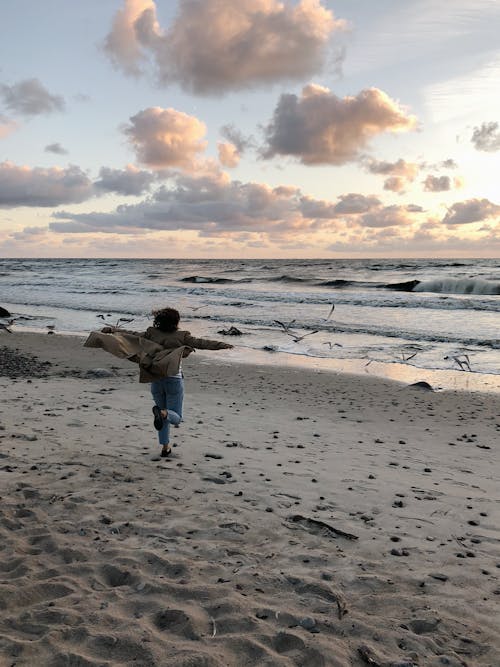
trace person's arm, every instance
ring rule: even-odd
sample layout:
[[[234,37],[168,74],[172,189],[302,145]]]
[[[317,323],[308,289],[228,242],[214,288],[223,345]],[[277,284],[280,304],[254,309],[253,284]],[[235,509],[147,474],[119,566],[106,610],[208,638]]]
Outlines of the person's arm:
[[[185,344],[191,347],[198,349],[209,349],[213,350],[228,349],[232,349],[233,345],[226,343],[222,341],[217,341],[208,339],[198,338],[193,336],[188,332],[185,338]]]
[[[129,330],[124,329],[120,327],[108,326],[101,329],[101,333],[109,334],[114,333],[119,333],[133,335],[140,337],[145,337],[145,332]]]

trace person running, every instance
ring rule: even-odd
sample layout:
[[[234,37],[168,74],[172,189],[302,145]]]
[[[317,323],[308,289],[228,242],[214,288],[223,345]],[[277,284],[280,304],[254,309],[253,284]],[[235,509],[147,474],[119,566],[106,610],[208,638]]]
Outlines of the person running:
[[[166,458],[171,454],[170,439],[170,425],[178,426],[182,419],[183,412],[184,382],[182,368],[182,359],[196,349],[230,349],[234,346],[225,342],[193,337],[189,331],[179,329],[180,315],[176,309],[168,307],[153,312],[153,325],[144,332],[126,331],[116,327],[105,327],[100,332],[106,334],[119,334],[149,341],[162,351],[154,351],[155,367],[147,359],[147,353],[131,355],[119,354],[119,356],[126,356],[134,361],[138,361],[140,355],[141,381],[150,380],[151,392],[155,405],[153,406],[154,426],[158,433],[159,442],[162,447],[161,456]],[[101,342],[96,346],[103,347],[112,353],[117,352]],[[147,344],[140,344],[143,349]],[[162,370],[158,371],[159,366]]]

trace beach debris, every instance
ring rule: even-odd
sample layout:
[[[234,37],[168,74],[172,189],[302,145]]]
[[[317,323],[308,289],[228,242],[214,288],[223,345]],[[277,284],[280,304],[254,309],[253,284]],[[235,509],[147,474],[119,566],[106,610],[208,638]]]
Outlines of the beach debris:
[[[226,330],[222,329],[223,330],[218,330],[218,334],[226,335],[237,336],[243,335],[243,331],[242,333],[237,327],[231,326],[230,328]]]
[[[349,540],[355,540],[359,539],[358,536],[352,534],[339,529],[320,520],[314,519],[299,514],[288,516],[287,520],[300,525],[307,530],[315,534],[318,534],[335,539],[337,537],[342,537]]]
[[[11,317],[11,313],[6,309],[0,306],[0,317],[4,318],[5,317]]]
[[[331,309],[328,315],[325,319],[325,321],[328,321],[333,313],[335,309],[335,305],[334,302],[331,306]]]

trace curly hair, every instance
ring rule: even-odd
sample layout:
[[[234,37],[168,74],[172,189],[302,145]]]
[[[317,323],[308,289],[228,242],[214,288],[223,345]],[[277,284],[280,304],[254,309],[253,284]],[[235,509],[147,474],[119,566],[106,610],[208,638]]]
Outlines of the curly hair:
[[[153,311],[154,320],[153,321],[153,326],[163,332],[170,333],[177,330],[180,318],[179,312],[175,309],[167,307],[162,309]]]

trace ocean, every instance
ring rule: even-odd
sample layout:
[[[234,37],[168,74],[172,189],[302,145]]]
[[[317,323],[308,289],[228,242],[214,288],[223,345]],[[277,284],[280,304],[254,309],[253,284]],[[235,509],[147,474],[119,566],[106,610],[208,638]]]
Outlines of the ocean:
[[[143,331],[151,322],[151,310],[168,305],[180,310],[184,328],[199,336],[222,338],[220,331],[236,327],[243,335],[228,338],[245,359],[277,355],[282,364],[313,361],[316,368],[326,367],[330,361],[356,361],[359,369],[399,367],[494,375],[500,375],[500,260],[484,259],[435,260],[354,259],[294,260],[22,259],[1,259],[0,264],[0,303],[15,319],[13,330],[55,331],[62,333],[85,333],[109,323]]]

